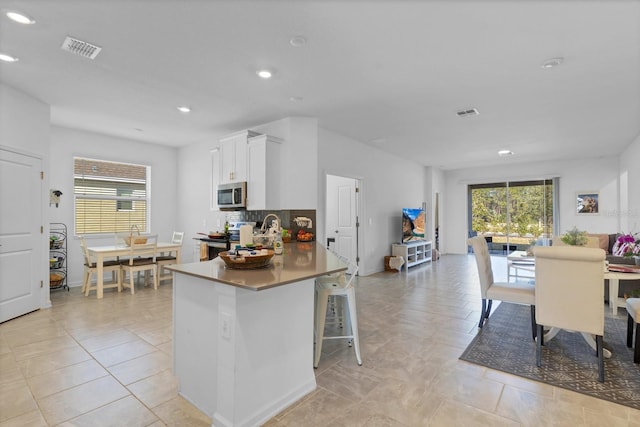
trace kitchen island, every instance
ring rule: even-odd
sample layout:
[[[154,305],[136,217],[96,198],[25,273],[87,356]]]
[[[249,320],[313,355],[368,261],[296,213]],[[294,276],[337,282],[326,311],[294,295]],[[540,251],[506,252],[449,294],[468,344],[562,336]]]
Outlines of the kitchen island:
[[[269,267],[252,270],[236,270],[227,268],[220,258],[204,262],[167,266],[174,273],[173,298],[173,330],[174,372],[179,381],[179,393],[202,411],[211,417],[215,426],[258,426],[316,388],[313,359],[314,279],[320,276],[346,270],[347,266],[334,255],[316,242],[284,244],[284,254],[274,256]]]

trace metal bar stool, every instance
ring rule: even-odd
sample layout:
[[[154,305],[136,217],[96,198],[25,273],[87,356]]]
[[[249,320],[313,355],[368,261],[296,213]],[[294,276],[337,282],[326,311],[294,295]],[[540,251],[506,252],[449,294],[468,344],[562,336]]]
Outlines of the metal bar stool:
[[[323,340],[328,339],[349,339],[349,345],[354,347],[358,365],[362,365],[359,342],[355,290],[353,282],[357,272],[358,266],[341,257],[349,266],[350,273],[342,272],[338,274],[325,276],[317,278],[315,286],[316,298],[315,323],[315,347],[314,368],[318,368],[322,348]],[[335,311],[336,315],[342,317],[338,320],[346,334],[337,336],[332,335],[328,336],[324,336],[329,297],[345,299],[342,304],[336,304],[337,309]]]

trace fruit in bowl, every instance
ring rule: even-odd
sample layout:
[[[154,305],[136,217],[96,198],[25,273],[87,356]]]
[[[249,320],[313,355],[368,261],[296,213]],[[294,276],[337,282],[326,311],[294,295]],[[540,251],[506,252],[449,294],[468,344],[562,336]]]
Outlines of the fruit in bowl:
[[[296,239],[298,241],[312,241],[314,237],[314,233],[308,232],[302,229],[300,229],[297,234]]]

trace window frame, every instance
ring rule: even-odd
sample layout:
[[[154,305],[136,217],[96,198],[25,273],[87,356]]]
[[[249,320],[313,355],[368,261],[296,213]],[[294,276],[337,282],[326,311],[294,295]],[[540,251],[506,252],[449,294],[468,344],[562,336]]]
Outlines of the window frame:
[[[151,203],[151,166],[143,164],[102,159],[79,156],[73,156],[73,185],[74,207],[73,219],[75,236],[98,237],[112,236],[126,232],[130,232],[134,225],[139,229],[140,233],[149,233],[151,221],[150,207]],[[83,226],[79,231],[78,220],[78,204],[80,200],[115,201],[114,216],[118,213],[129,214],[135,213],[137,203],[142,202],[146,205],[144,209],[144,224],[134,220],[128,220],[126,230],[121,227],[117,227],[117,222],[122,223],[122,219],[118,220],[111,229],[103,231],[84,231],[89,227]],[[94,162],[100,164],[111,164],[123,167],[129,167],[144,168],[144,179],[127,177],[123,175],[101,176],[93,176],[76,173],[77,161]],[[144,184],[144,195],[136,196],[134,190],[127,191],[128,195],[88,193],[79,189],[78,181],[83,178],[92,183],[103,181],[111,183],[105,189],[111,189],[118,193],[123,189],[130,190],[125,187],[118,187],[119,182],[129,185]],[[119,202],[130,203],[131,209],[119,209]]]

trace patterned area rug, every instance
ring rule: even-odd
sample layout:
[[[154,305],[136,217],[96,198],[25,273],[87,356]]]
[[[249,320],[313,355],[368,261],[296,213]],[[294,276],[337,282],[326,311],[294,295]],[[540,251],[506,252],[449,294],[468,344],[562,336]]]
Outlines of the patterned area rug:
[[[604,347],[612,351],[612,357],[605,360],[605,382],[599,384],[596,351],[591,349],[580,334],[562,331],[553,339],[545,344],[542,351],[542,365],[539,369],[536,365],[536,343],[531,339],[530,308],[522,305],[501,303],[459,359],[494,369],[634,408],[640,409],[640,365],[633,364],[633,350],[626,347],[626,318],[605,317]]]

